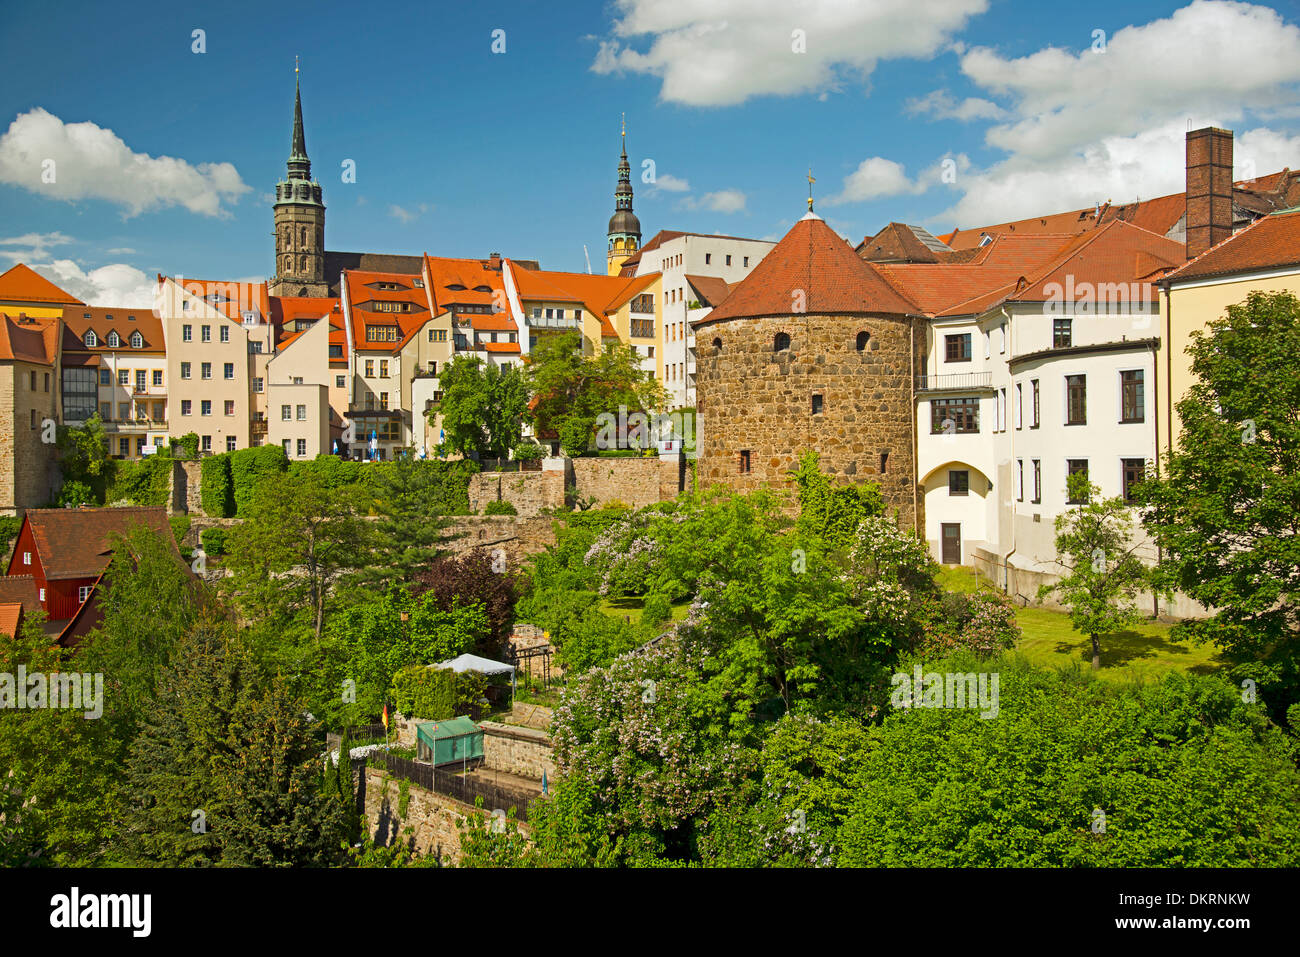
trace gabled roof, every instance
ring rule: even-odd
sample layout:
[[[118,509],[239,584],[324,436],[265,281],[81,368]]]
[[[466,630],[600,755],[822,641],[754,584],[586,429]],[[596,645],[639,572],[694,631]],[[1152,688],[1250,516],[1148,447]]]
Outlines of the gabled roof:
[[[149,308],[105,307],[65,308],[63,314],[64,329],[62,339],[62,352],[87,352],[94,353],[124,351],[139,353],[162,353],[166,350],[161,319]],[[143,341],[141,348],[135,349],[130,346],[132,332],[139,332]],[[92,348],[85,345],[85,334],[94,330],[98,344]],[[121,345],[112,348],[107,344],[109,332],[117,332]]]
[[[47,580],[86,578],[99,576],[107,566],[112,556],[112,536],[127,532],[132,525],[141,524],[162,535],[175,551],[176,545],[164,507],[130,507],[120,508],[32,509],[25,513],[24,523],[30,526],[38,555]]]
[[[204,280],[181,277],[160,277],[160,282],[164,279],[170,279],[185,291],[202,299],[210,306],[238,324],[242,321],[242,311],[247,310],[255,311],[263,321],[271,321],[271,312],[267,284],[263,282],[244,283],[236,281]]]
[[[407,274],[370,272],[349,270],[346,274],[346,284],[352,318],[353,334],[352,348],[357,351],[394,353],[401,350],[431,317],[426,290],[415,284],[420,277]],[[394,327],[398,329],[396,340],[372,341],[367,339],[368,327]],[[410,303],[411,311],[402,313],[384,312],[366,308],[372,302],[389,302]],[[374,287],[382,283],[396,285],[398,289],[379,289]]]
[[[1300,265],[1300,207],[1263,217],[1251,225],[1219,243],[1167,276],[1166,281],[1172,284],[1187,280],[1231,275]]]
[[[0,275],[0,302],[7,302],[64,305],[84,305],[81,301],[72,296],[24,264],[18,263]]]
[[[919,311],[918,306],[889,284],[873,264],[866,262],[817,215],[809,213],[797,222],[780,242],[762,259],[751,273],[733,288],[725,302],[698,323],[702,324],[742,317],[793,315],[797,303],[809,314],[885,313],[890,314],[911,314]]]
[[[712,308],[718,307],[728,296],[732,287],[724,280],[719,277],[686,274],[685,278],[695,292],[702,305]]]
[[[42,609],[36,583],[34,577],[30,575],[13,575],[11,576],[0,576],[0,602],[8,604],[18,604],[25,612],[29,614]]]
[[[874,262],[936,263],[946,261],[952,250],[942,241],[934,236],[922,227],[895,222],[891,222],[874,236],[865,238],[856,250],[863,259]]]
[[[57,352],[56,340],[60,321],[54,318],[34,319],[30,317],[19,319],[0,312],[0,361],[22,361],[52,366]]]
[[[565,302],[578,302],[589,312],[603,320],[607,314],[619,308],[634,296],[651,285],[659,276],[658,272],[639,277],[598,275],[593,274],[551,271],[512,270],[520,301]]]
[[[1157,295],[1155,283],[1185,259],[1185,245],[1120,221],[1114,220],[1094,231],[1074,238],[1044,265],[1027,272],[1012,283],[947,308],[936,314],[946,316],[976,314],[995,307],[1003,302],[1045,302],[1060,293],[1049,293],[1048,287],[1082,290],[1091,287],[1094,296],[1100,296],[1102,288],[1113,284],[1138,285],[1143,302],[1155,301]]]

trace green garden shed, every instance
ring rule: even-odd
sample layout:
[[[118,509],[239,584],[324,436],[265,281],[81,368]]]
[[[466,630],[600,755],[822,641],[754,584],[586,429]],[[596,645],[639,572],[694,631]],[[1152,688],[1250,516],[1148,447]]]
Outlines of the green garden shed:
[[[437,766],[483,758],[483,730],[466,715],[445,720],[417,723],[417,759]]]

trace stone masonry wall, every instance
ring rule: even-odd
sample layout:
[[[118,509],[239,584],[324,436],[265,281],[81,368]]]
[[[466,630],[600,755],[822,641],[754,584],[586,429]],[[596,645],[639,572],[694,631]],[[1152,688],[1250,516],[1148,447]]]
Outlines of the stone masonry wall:
[[[443,530],[448,537],[444,546],[452,555],[460,555],[476,549],[484,550],[493,558],[500,556],[505,558],[507,569],[517,572],[526,556],[540,552],[555,542],[554,520],[549,516],[538,516],[531,518],[504,516],[479,517],[470,516],[453,519]]]
[[[484,763],[487,768],[538,780],[542,779],[544,771],[549,781],[555,781],[555,767],[553,753],[553,743],[546,733],[535,729],[513,726],[490,721],[482,721],[478,724],[484,731]]]
[[[912,377],[924,344],[924,336],[912,337],[910,320],[897,317],[794,315],[707,323],[697,329],[697,403],[701,441],[699,480],[701,485],[724,484],[741,491],[767,484],[789,486],[787,474],[806,449],[819,451],[822,470],[847,482],[879,481],[888,509],[897,509],[901,528],[923,527],[921,498],[913,468],[915,418]],[[790,349],[774,351],[777,333],[790,335]],[[870,336],[866,350],[856,350],[857,335],[865,330]],[[749,451],[750,472],[740,473],[741,450]],[[812,396],[821,395],[823,412],[812,413]],[[882,475],[882,455],[888,455]]]
[[[515,507],[520,517],[534,517],[546,509],[563,507],[565,500],[564,473],[555,471],[535,472],[482,472],[471,476],[468,490],[470,509],[477,513],[481,512],[490,501],[507,501]]]
[[[594,498],[598,506],[615,500],[636,508],[675,498],[678,493],[681,471],[678,456],[661,458],[615,458],[585,457],[572,460],[571,466],[575,496],[579,499]]]

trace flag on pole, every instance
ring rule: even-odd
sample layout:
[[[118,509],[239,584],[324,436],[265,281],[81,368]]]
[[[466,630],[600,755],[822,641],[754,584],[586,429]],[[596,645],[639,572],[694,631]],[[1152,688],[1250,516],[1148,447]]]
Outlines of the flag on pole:
[[[382,713],[382,722],[386,731],[389,726],[389,715],[387,705],[385,702]]]

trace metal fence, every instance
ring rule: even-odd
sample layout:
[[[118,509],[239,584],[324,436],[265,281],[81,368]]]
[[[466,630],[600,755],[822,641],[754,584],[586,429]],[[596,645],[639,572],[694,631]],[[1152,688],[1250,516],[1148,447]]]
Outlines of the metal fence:
[[[483,800],[483,808],[488,811],[516,809],[516,819],[522,821],[528,820],[528,804],[537,794],[503,786],[442,770],[432,765],[388,754],[372,754],[370,760],[383,767],[392,775],[409,781],[430,791],[445,795],[472,806],[480,796]]]

